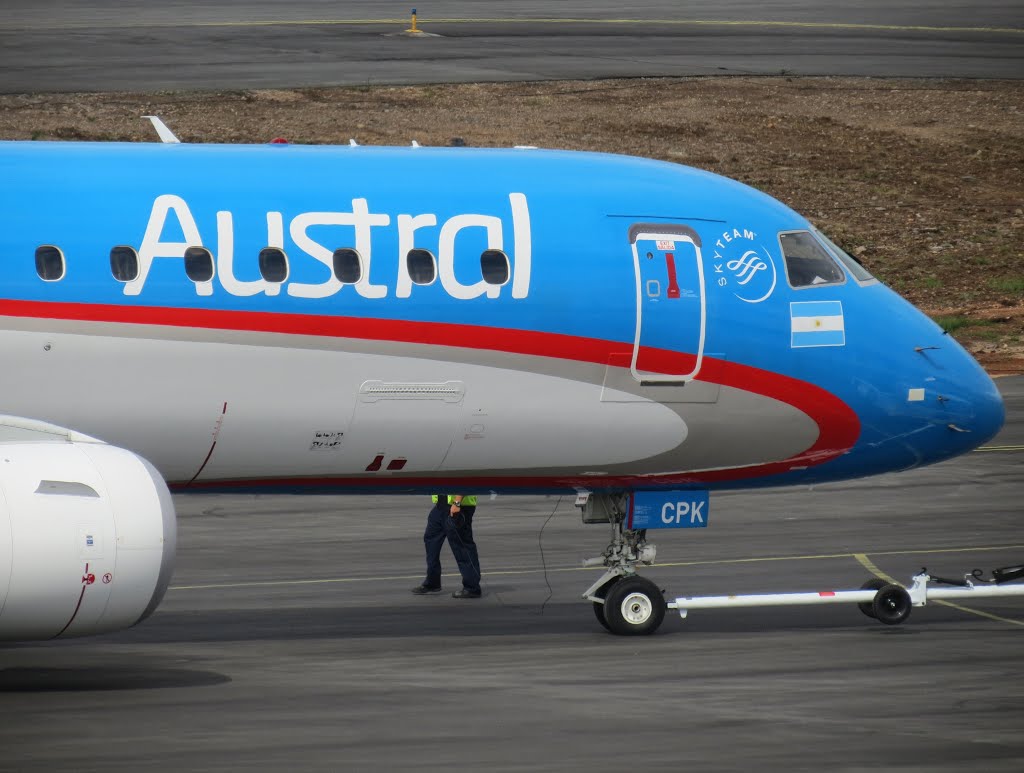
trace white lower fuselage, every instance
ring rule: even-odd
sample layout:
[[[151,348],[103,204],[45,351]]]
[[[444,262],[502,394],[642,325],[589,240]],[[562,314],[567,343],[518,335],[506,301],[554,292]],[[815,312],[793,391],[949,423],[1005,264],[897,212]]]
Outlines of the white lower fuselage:
[[[786,402],[727,386],[697,381],[683,387],[641,386],[630,374],[625,352],[616,364],[600,364],[501,352],[279,334],[187,330],[79,322],[62,324],[22,322],[25,329],[0,333],[0,346],[9,355],[4,408],[14,415],[36,417],[40,405],[50,406],[44,419],[134,450],[151,461],[173,485],[250,481],[257,484],[326,480],[369,488],[420,487],[425,479],[478,479],[482,488],[563,488],[569,480],[582,488],[615,477],[743,468],[787,459],[814,445],[819,429],[809,416]]]

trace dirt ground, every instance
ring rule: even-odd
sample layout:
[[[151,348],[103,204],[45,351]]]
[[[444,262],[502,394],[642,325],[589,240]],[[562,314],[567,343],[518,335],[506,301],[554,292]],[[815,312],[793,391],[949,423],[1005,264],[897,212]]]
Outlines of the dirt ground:
[[[184,142],[264,142],[280,136],[301,143],[408,144],[502,146],[517,144],[626,153],[687,164],[736,178],[780,199],[807,216],[885,282],[934,317],[995,374],[1024,371],[1024,82],[786,77],[782,76],[612,80],[605,81],[134,94],[0,95],[0,139],[155,140],[153,129],[139,116],[158,113]]]

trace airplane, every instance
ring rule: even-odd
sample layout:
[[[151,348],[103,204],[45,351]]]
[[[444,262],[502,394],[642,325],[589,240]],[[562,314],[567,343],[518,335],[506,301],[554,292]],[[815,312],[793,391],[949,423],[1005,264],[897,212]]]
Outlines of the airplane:
[[[44,640],[115,631],[138,623],[157,609],[173,573],[176,530],[172,492],[575,494],[584,522],[612,525],[610,546],[590,564],[606,571],[585,593],[603,627],[622,635],[653,633],[667,607],[657,586],[636,572],[655,558],[648,529],[705,526],[710,491],[822,483],[914,468],[965,453],[992,438],[1005,420],[1002,400],[990,377],[953,339],[788,206],[739,182],[681,165],[628,156],[531,148],[465,148],[186,144],[161,127],[162,143],[0,142],[0,375],[0,640]]]

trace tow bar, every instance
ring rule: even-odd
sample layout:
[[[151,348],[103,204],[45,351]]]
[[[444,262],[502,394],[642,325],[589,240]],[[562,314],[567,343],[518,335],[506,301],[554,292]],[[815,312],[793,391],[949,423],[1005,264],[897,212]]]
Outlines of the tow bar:
[[[930,576],[925,567],[913,577],[909,588],[877,578],[868,581],[858,590],[850,590],[717,596],[680,597],[667,604],[668,608],[677,610],[682,618],[686,618],[690,610],[699,609],[849,603],[857,603],[861,612],[885,624],[894,625],[901,623],[909,617],[912,607],[925,606],[929,600],[966,600],[997,597],[1024,596],[1024,582],[1009,584],[1016,580],[1024,579],[1024,564],[992,570],[992,577],[985,580],[983,570],[976,569],[965,575],[961,581]],[[942,587],[929,587],[930,582]]]

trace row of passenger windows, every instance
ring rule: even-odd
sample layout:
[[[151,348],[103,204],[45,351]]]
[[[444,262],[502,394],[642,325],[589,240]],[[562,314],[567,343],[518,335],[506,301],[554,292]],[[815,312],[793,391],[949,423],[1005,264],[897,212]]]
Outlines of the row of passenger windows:
[[[845,282],[845,275],[816,237],[807,231],[781,232],[779,238],[786,265],[789,282],[794,288]],[[430,285],[437,279],[437,260],[430,251],[416,248],[406,254],[406,266],[411,281],[418,285]],[[342,247],[333,253],[333,274],[342,284],[354,284],[363,280],[363,260],[357,250]],[[289,276],[288,258],[282,249],[268,246],[259,252],[258,261],[259,269],[264,281],[282,284]],[[61,249],[51,245],[42,245],[36,249],[36,267],[39,277],[45,281],[60,281],[65,275],[65,260]],[[209,282],[214,277],[214,259],[209,250],[203,247],[188,247],[184,253],[185,273],[194,282]],[[488,249],[481,254],[480,263],[483,280],[488,284],[501,286],[509,281],[511,263],[503,251]],[[115,279],[122,282],[134,281],[139,275],[139,259],[136,250],[129,246],[115,246],[110,253],[111,270]],[[862,265],[823,235],[818,233],[859,282],[869,280],[873,277]]]
[[[438,273],[436,258],[429,250],[415,248],[406,254],[406,266],[411,281],[418,285],[430,285],[436,280]],[[357,249],[343,248],[333,252],[333,272],[336,279],[343,284],[356,284],[364,278],[363,260]],[[35,256],[37,275],[45,281],[58,281],[64,278],[66,271],[65,258],[58,246],[42,245],[36,249]],[[261,250],[258,257],[259,272],[264,280],[271,283],[283,283],[289,276],[288,256],[280,248],[268,247]],[[119,282],[131,282],[139,276],[139,256],[133,247],[120,245],[110,249],[110,264],[113,277]],[[188,247],[184,253],[185,273],[194,282],[209,282],[214,276],[214,259],[209,250],[203,247]],[[510,262],[504,251],[488,249],[481,254],[480,263],[483,280],[488,284],[501,286],[508,282],[510,275]]]

